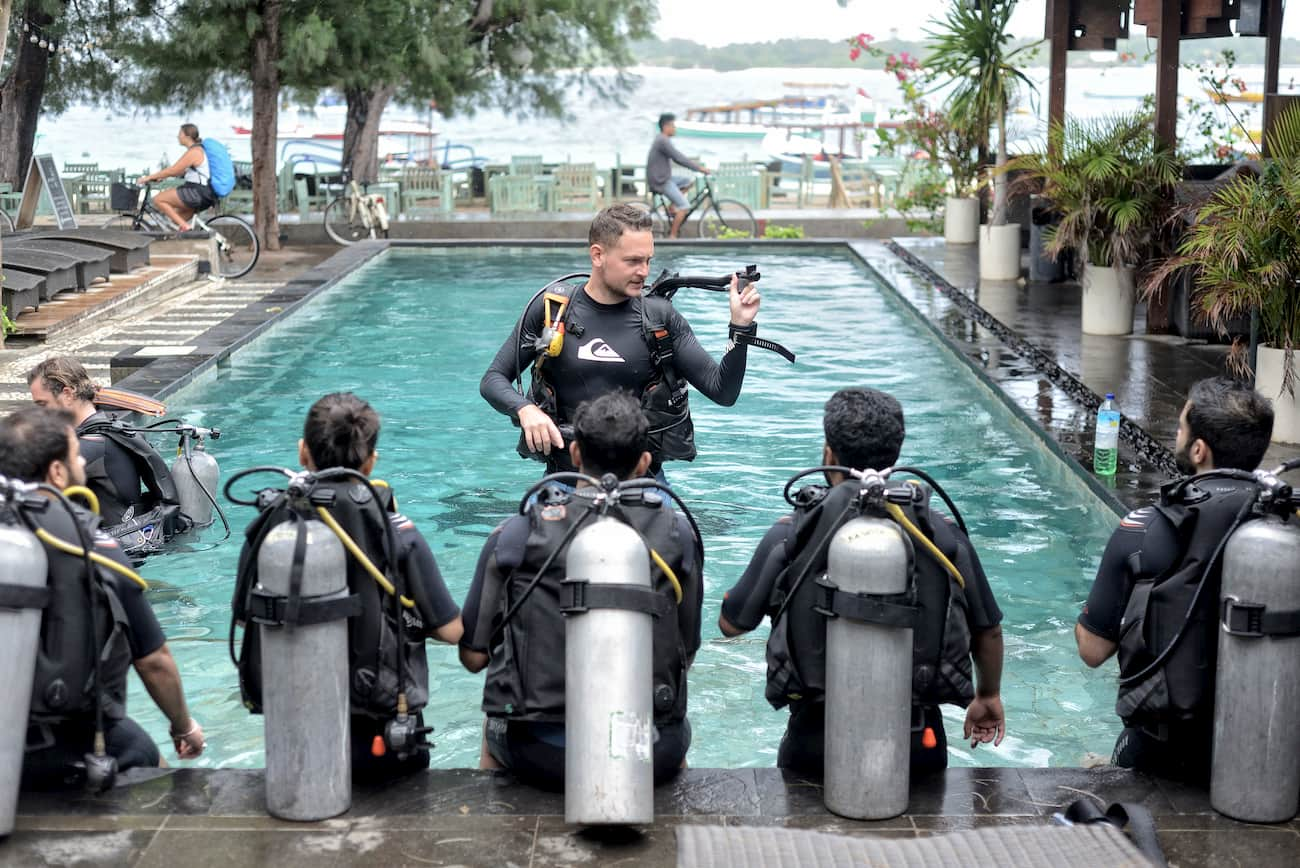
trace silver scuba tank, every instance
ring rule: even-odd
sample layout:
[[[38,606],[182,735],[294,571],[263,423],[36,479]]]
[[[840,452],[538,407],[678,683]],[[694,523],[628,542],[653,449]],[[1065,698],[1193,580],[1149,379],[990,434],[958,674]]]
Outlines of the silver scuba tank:
[[[828,811],[854,819],[886,819],[903,813],[908,805],[913,636],[911,627],[886,626],[839,615],[827,620],[825,681],[824,800]],[[847,595],[879,595],[903,593],[908,588],[909,548],[898,525],[885,518],[857,517],[838,530],[829,547],[827,583]]]
[[[1294,515],[1288,522],[1272,515],[1248,522],[1235,531],[1225,547],[1223,561],[1210,799],[1216,812],[1247,822],[1285,822],[1296,816],[1300,785],[1300,637],[1295,631],[1294,615],[1300,611],[1300,528]],[[1276,617],[1291,612],[1290,633],[1275,622]]]
[[[34,535],[21,525],[8,522],[4,514],[0,512],[0,659],[6,661],[8,676],[4,679],[3,700],[0,704],[0,838],[9,835],[13,830],[23,761],[28,718],[42,615],[42,602],[39,598],[47,585],[47,558],[43,547]],[[4,509],[4,493],[0,490],[0,510]]]
[[[347,811],[351,800],[350,706],[347,620],[338,618],[315,624],[261,624],[261,664],[266,763],[266,795],[269,814],[284,820],[320,821]],[[301,571],[301,598],[304,603],[347,596],[346,558],[342,544],[322,522],[305,520],[306,552]],[[258,553],[258,586],[255,591],[278,597],[288,597],[298,529],[297,522],[283,522],[269,531]]]
[[[579,825],[653,823],[652,693],[653,689],[653,627],[651,614],[622,608],[594,608],[567,616],[565,624],[565,822]],[[650,587],[649,554],[636,532],[618,520],[602,517],[580,531],[569,546],[566,561],[566,582]]]
[[[203,437],[194,435],[192,446],[188,446],[189,455],[184,454],[188,444],[182,443],[182,452],[173,463],[171,469],[182,513],[189,517],[196,529],[205,528],[214,523],[213,504],[218,490],[219,468],[217,461],[205,450]]]

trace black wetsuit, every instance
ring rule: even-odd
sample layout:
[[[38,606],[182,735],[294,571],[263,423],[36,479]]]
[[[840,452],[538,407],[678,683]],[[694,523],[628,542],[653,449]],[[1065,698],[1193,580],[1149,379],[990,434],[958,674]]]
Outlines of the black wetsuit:
[[[797,553],[790,551],[794,524],[789,515],[774,524],[766,533],[737,584],[724,594],[721,615],[733,626],[747,632],[758,627],[764,617],[772,614],[771,601],[774,585]],[[790,720],[778,754],[778,766],[817,776],[822,775],[824,750],[824,701],[790,703]],[[955,562],[966,581],[967,624],[972,635],[999,626],[1002,615],[973,546],[961,530],[933,512],[930,525],[940,534],[951,534],[959,542],[961,555]],[[941,715],[936,705],[920,706],[921,720],[913,720],[911,754],[911,766],[914,773],[937,771],[947,767],[946,736]],[[931,748],[923,744],[924,729],[928,727],[933,731],[937,743]]]
[[[86,462],[87,474],[87,485],[99,497],[105,526],[112,526],[121,522],[125,509],[135,505],[137,514],[153,507],[146,503],[146,493],[142,491],[142,480],[135,457],[131,453],[102,433],[81,434],[88,426],[111,423],[112,419],[102,412],[95,412],[77,427],[81,453]]]
[[[568,328],[561,355],[544,361],[545,374],[555,390],[559,413],[558,424],[570,421],[580,403],[618,389],[627,390],[638,398],[657,373],[643,329],[640,299],[631,299],[614,304],[602,304],[592,299],[584,289],[574,289],[567,318]],[[726,407],[735,403],[742,389],[747,357],[746,345],[729,342],[719,365],[700,344],[687,321],[674,308],[666,322],[673,346],[675,371],[707,398]],[[521,322],[502,346],[480,382],[480,394],[498,411],[512,417],[532,401],[515,390],[511,383],[537,359],[533,343],[544,327],[544,301],[539,298],[527,311]],[[750,332],[757,328],[733,326],[732,330]]]
[[[1132,567],[1135,558],[1140,555],[1143,574],[1160,575],[1174,567],[1181,557],[1181,548],[1174,528],[1154,507],[1143,507],[1126,515],[1113,533],[1103,553],[1096,578],[1077,621],[1084,629],[1110,642],[1119,643],[1123,617],[1137,577]],[[1115,765],[1138,769],[1171,778],[1203,782],[1208,779],[1212,737],[1212,719],[1168,725],[1160,737],[1137,726],[1126,727],[1117,740],[1112,760]]]

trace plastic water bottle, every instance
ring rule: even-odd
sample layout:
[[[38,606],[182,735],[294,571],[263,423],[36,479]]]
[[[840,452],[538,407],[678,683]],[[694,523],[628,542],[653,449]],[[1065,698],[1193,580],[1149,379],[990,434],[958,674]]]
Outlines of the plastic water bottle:
[[[1120,419],[1120,414],[1116,406],[1113,393],[1107,393],[1097,412],[1094,445],[1094,469],[1097,474],[1110,477],[1116,473]]]

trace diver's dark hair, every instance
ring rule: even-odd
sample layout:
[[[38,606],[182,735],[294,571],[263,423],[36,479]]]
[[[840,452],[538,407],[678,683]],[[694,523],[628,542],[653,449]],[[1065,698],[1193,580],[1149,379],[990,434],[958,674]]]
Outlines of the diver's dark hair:
[[[605,394],[579,404],[573,419],[574,436],[580,450],[584,473],[598,477],[605,473],[612,473],[625,480],[632,474],[640,457],[647,449],[648,424],[638,401],[625,391],[620,390]]]
[[[74,417],[65,410],[32,406],[20,409],[0,420],[0,476],[31,483],[44,482],[50,465],[56,461],[69,462],[69,431],[75,427]]]
[[[201,144],[202,140],[197,125],[190,123],[181,124],[180,132],[195,142],[195,144]]]
[[[27,382],[29,386],[39,378],[46,389],[56,396],[65,388],[71,388],[76,399],[93,402],[96,392],[96,387],[82,364],[70,356],[52,356],[36,365],[27,373]]]
[[[605,208],[597,214],[590,225],[589,234],[589,245],[599,244],[603,247],[613,247],[626,231],[652,231],[652,222],[649,211],[626,203],[620,203]]]
[[[1211,450],[1214,468],[1251,471],[1257,468],[1268,447],[1273,427],[1274,414],[1271,402],[1247,384],[1225,377],[1214,377],[1198,381],[1189,389],[1187,419],[1191,439],[1202,439]]]
[[[365,401],[350,392],[328,394],[313,404],[308,413],[303,432],[303,439],[317,470],[336,467],[359,470],[375,450],[380,430],[380,420],[376,411]]]
[[[675,114],[668,112],[661,114],[658,120],[658,127],[660,131],[663,131],[666,126],[676,120]]]
[[[872,388],[853,388],[837,391],[825,404],[823,422],[826,442],[833,452],[837,463],[861,470],[870,469],[881,470],[891,467],[897,462],[905,436],[904,416],[900,403],[891,395]]]

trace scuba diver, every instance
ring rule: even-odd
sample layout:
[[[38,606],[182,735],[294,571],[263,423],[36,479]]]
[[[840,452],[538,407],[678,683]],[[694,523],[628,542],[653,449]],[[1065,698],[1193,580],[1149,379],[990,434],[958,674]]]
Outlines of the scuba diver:
[[[731,317],[728,342],[720,363],[715,363],[698,341],[688,323],[665,298],[648,298],[646,292],[654,246],[649,213],[629,204],[617,204],[598,212],[589,229],[590,277],[581,285],[567,284],[564,277],[544,288],[527,308],[483,376],[479,392],[497,411],[510,417],[522,429],[518,453],[546,462],[548,473],[573,470],[565,435],[580,403],[620,388],[628,391],[641,402],[650,426],[651,474],[661,477],[664,460],[691,460],[697,455],[687,401],[687,382],[717,404],[733,406],[743,385],[749,343],[760,345],[755,321],[762,299],[751,282],[732,279],[728,290]],[[527,396],[512,385],[531,364],[533,382]]]
[[[167,717],[176,754],[182,759],[196,759],[206,747],[202,728],[189,714],[180,675],[161,628],[142,590],[143,581],[132,571],[117,542],[99,529],[98,517],[63,497],[85,484],[84,464],[71,415],[61,410],[34,407],[15,411],[0,422],[0,524],[19,522],[39,538],[45,551],[47,597],[32,607],[43,608],[22,771],[23,787],[60,787],[83,779],[95,792],[110,787],[117,770],[165,766],[155,742],[126,714],[127,670],[133,667],[161,712]],[[13,672],[10,685],[21,681]]]
[[[460,660],[471,673],[487,669],[482,707],[487,716],[479,768],[509,768],[522,780],[545,789],[561,789],[565,778],[566,636],[563,589],[569,545],[578,530],[598,515],[608,497],[608,513],[636,530],[651,552],[653,590],[665,609],[653,625],[653,775],[656,785],[672,778],[683,765],[692,738],[687,713],[686,673],[700,644],[703,548],[688,512],[676,513],[663,497],[667,490],[648,481],[627,483],[645,475],[652,458],[646,447],[648,425],[637,400],[626,392],[611,392],[581,404],[573,415],[574,438],[567,448],[579,474],[562,474],[554,481],[544,480],[523,497],[520,514],[501,522],[484,546],[462,614],[467,629],[460,643]],[[603,476],[605,485],[593,485],[594,478]]]
[[[228,498],[234,482],[253,473],[276,471],[291,477],[290,489],[301,486],[319,515],[348,549],[347,587],[359,600],[360,612],[348,618],[352,765],[354,779],[384,780],[429,767],[429,755],[421,711],[428,701],[428,668],[424,640],[456,643],[463,633],[459,613],[446,588],[429,545],[410,519],[397,511],[394,495],[384,482],[369,479],[376,462],[381,418],[369,404],[352,393],[331,393],[314,402],[308,413],[297,452],[307,473],[295,476],[278,467],[258,467],[233,475],[225,487]],[[255,503],[260,513],[246,530],[234,596],[231,644],[245,703],[253,713],[262,713],[261,631],[248,622],[275,623],[274,608],[267,610],[259,596],[258,557],[262,543],[275,526],[300,519],[284,490],[261,489]],[[234,656],[234,625],[244,626],[242,650]],[[401,744],[388,743],[393,721],[402,722]]]
[[[767,699],[775,708],[790,707],[790,720],[778,754],[778,766],[819,778],[823,774],[827,616],[820,610],[819,580],[827,573],[829,543],[837,530],[854,515],[860,484],[846,469],[894,468],[905,438],[903,409],[894,397],[872,388],[838,390],[825,404],[823,462],[827,486],[809,485],[790,495],[790,487],[809,470],[791,480],[786,496],[795,506],[793,513],[778,520],[766,533],[737,584],[725,594],[718,626],[726,637],[738,636],[757,628],[766,614],[773,622],[767,646]],[[947,767],[946,736],[938,704],[951,703],[968,707],[962,734],[972,742],[1000,744],[1006,730],[1000,691],[1003,654],[1000,611],[974,549],[963,529],[929,507],[929,490],[917,484],[910,503],[900,511],[926,540],[911,535],[918,619],[913,631],[911,765],[913,774],[939,771]],[[906,472],[929,479],[911,468],[895,468],[894,474]]]
[[[176,483],[164,460],[141,433],[112,418],[96,406],[98,391],[82,364],[69,356],[52,356],[28,371],[27,380],[35,404],[65,410],[73,415],[83,457],[86,461],[87,485],[98,498],[106,532],[122,541],[128,556],[135,557],[156,552],[167,539],[190,528],[190,523],[182,513]]]
[[[1096,669],[1118,651],[1120,677],[1116,710],[1125,727],[1116,741],[1112,764],[1202,785],[1209,781],[1213,728],[1219,593],[1223,543],[1246,517],[1256,498],[1257,486],[1250,480],[1214,476],[1189,483],[1175,482],[1162,488],[1160,504],[1133,510],[1121,520],[1103,552],[1096,578],[1074,629],[1080,659]],[[1187,476],[1225,469],[1255,471],[1269,446],[1274,416],[1270,402],[1249,386],[1221,376],[1194,383],[1180,415],[1175,447],[1178,469]]]

